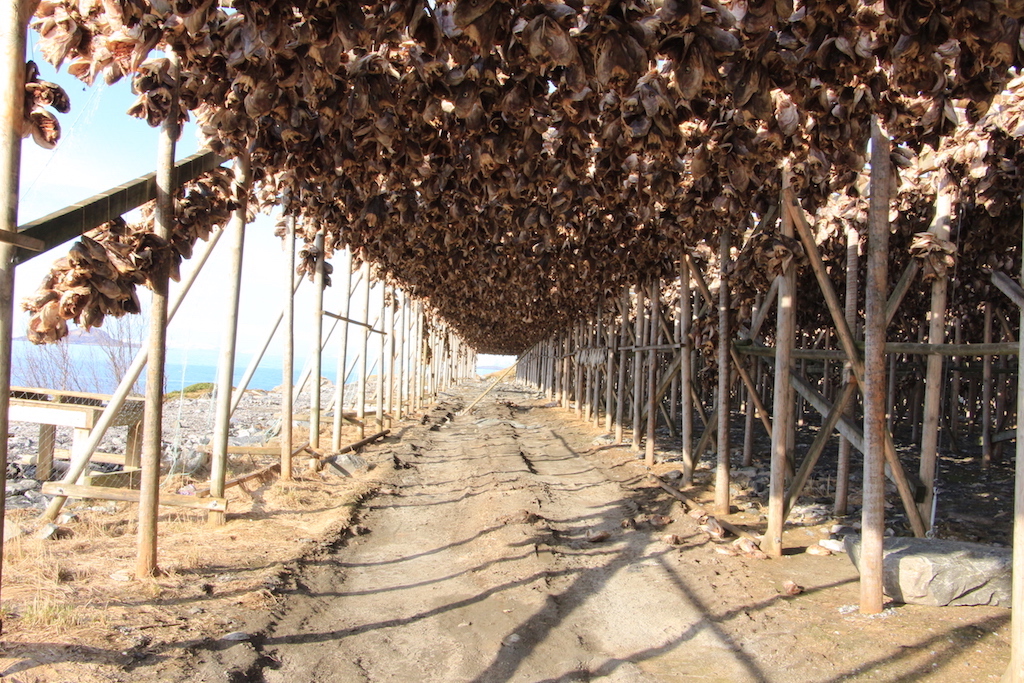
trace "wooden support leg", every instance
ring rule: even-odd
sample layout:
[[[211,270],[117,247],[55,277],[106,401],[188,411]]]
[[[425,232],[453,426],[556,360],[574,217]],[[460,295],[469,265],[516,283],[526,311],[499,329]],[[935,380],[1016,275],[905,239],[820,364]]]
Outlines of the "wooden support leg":
[[[890,141],[883,132],[877,114],[872,120],[871,173],[867,262],[864,376],[864,434],[865,438],[862,521],[862,542],[860,562],[860,611],[866,614],[880,613],[883,607],[882,574],[883,543],[885,523],[884,503],[885,421],[885,306],[888,275],[890,155]]]
[[[125,467],[132,467],[137,468],[141,466],[141,456],[145,419],[143,416],[139,421],[129,427],[127,433],[125,456]]]
[[[644,379],[644,353],[638,350],[634,350],[634,360],[633,367],[634,373],[633,404],[633,432],[631,448],[634,452],[639,452],[642,432],[642,413],[645,402],[643,397]],[[642,345],[645,334],[645,313],[644,290],[642,286],[637,286],[635,290],[636,294],[636,313],[634,342],[636,347]]]
[[[625,413],[626,392],[629,351],[627,350],[629,333],[629,289],[625,288],[620,305],[620,318],[618,379],[616,389],[615,439],[615,443],[621,444],[623,440]]]
[[[942,391],[942,379],[943,357],[931,353],[926,359],[925,390],[919,475],[925,490],[925,497],[918,508],[927,528],[931,528],[933,521],[931,517],[937,459]],[[928,340],[929,344],[941,344],[945,342],[945,325],[948,279],[944,276],[936,278],[932,283],[931,306],[929,315]],[[939,239],[948,240],[950,233],[951,199],[948,174],[944,173],[939,185],[936,203],[936,213],[930,230]]]
[[[657,395],[657,353],[652,349],[648,354],[647,397],[647,418],[646,431],[645,462],[648,467],[652,467],[655,463],[655,450],[657,415],[655,406],[660,404],[660,399]],[[650,346],[656,346],[660,332],[660,279],[656,278],[651,282],[650,291],[651,313],[648,328],[649,332],[648,339]]]
[[[992,391],[993,387],[992,356],[986,355],[982,357],[983,369],[981,391],[982,395],[981,416],[981,431],[982,467],[987,468],[991,466],[993,448],[991,431],[992,421]],[[990,344],[993,340],[993,306],[991,302],[984,302],[984,344]]]
[[[845,307],[845,321],[855,336],[858,313],[858,295],[859,235],[855,228],[848,227],[846,235],[847,245]],[[848,506],[851,444],[847,438],[840,437],[837,466],[835,504],[835,515],[846,516]],[[843,372],[843,383],[851,382],[852,374],[851,363],[845,362]],[[853,403],[851,400],[845,416],[852,421],[853,415]]]
[[[719,408],[717,428],[717,459],[715,493],[715,510],[718,515],[726,515],[730,513],[730,472],[731,465],[730,412],[730,358],[731,342],[729,322],[730,302],[727,274],[730,261],[730,229],[724,225],[721,230],[719,255],[720,271],[720,282],[718,295],[718,402]]]
[[[280,453],[281,467],[281,480],[288,481],[292,479],[293,472],[292,463],[293,428],[294,354],[294,290],[290,287],[295,269],[295,217],[290,217],[286,220],[285,251],[285,280],[286,285],[284,307],[284,344],[282,364],[281,407]]]
[[[48,481],[52,478],[53,472],[53,460],[56,437],[56,426],[51,424],[39,424],[39,446],[36,467],[36,480],[43,482]]]
[[[681,458],[683,465],[683,474],[682,483],[685,488],[691,485],[695,464],[692,446],[693,436],[693,399],[691,351],[693,346],[690,337],[692,317],[692,299],[690,287],[690,267],[684,258],[680,263],[680,365],[680,415]]]

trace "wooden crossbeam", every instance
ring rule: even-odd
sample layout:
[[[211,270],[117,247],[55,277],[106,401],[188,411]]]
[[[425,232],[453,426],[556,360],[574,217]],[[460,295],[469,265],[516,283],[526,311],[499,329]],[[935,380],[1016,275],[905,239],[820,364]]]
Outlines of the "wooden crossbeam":
[[[17,266],[40,254],[81,235],[156,198],[156,173],[154,172],[118,186],[19,227],[18,235],[33,240],[32,244],[41,248],[28,248],[20,246],[13,260]],[[209,151],[203,151],[176,163],[173,178],[173,186],[177,188],[224,163],[225,159]]]
[[[386,331],[378,330],[371,325],[365,322],[354,320],[344,316],[327,311],[323,311],[323,315],[344,322],[366,328],[370,332],[386,336]]]
[[[271,465],[239,476],[226,481],[224,485],[225,489],[236,486],[238,486],[244,489],[244,484],[255,479],[263,479],[272,475],[280,471],[280,463],[276,463]],[[210,490],[208,486],[201,488],[197,488],[195,494],[196,497],[204,498],[210,496]],[[275,454],[280,450],[275,449]]]
[[[109,500],[139,503],[140,494],[138,490],[107,487],[66,484],[59,482],[45,482],[41,490],[44,495],[72,498],[87,499]],[[163,506],[187,508],[193,509],[225,512],[227,508],[227,500],[223,498],[200,497],[160,493],[159,498],[159,504]]]

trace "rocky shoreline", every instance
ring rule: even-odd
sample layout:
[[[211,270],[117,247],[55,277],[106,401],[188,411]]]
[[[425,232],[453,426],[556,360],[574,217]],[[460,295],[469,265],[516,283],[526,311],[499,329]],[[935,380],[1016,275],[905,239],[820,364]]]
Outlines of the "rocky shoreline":
[[[201,450],[211,441],[214,419],[214,399],[211,393],[204,396],[173,398],[165,402],[163,413],[163,472],[201,473],[208,462],[208,456]],[[7,509],[45,508],[50,499],[39,491],[42,483],[35,479],[40,433],[38,424],[27,422],[11,422],[9,428],[6,503]],[[279,387],[273,390],[246,390],[232,418],[229,430],[229,445],[236,446],[266,443],[277,435],[280,425],[281,392]],[[104,453],[125,453],[128,427],[110,428],[97,450]],[[74,431],[69,427],[57,427],[55,449],[71,450]],[[332,407],[335,385],[325,377],[321,383],[321,404],[325,410]],[[294,405],[294,415],[308,415],[311,393],[307,390],[298,397]],[[346,384],[344,406],[350,410],[355,403],[357,384]],[[55,459],[52,480],[60,480],[67,471],[68,461]],[[117,472],[121,466],[95,462],[90,464],[90,472]],[[367,411],[372,403],[375,389],[375,377],[367,380]]]

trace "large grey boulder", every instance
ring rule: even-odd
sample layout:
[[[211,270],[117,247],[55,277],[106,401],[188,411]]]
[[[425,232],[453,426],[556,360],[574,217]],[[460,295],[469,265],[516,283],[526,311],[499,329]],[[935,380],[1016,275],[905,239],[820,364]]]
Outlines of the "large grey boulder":
[[[975,543],[913,538],[890,537],[883,540],[883,591],[898,602],[931,606],[960,606],[983,605],[1010,607],[1011,587],[1012,551],[1008,548],[997,548]],[[850,535],[845,538],[845,546],[852,561],[859,571],[861,536]]]

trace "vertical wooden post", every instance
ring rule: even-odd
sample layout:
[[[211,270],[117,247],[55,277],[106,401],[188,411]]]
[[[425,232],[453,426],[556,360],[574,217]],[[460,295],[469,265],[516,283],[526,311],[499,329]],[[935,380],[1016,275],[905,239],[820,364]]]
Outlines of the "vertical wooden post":
[[[727,515],[730,511],[730,453],[731,449],[730,428],[730,395],[731,387],[730,374],[731,362],[730,349],[731,345],[730,322],[730,301],[727,274],[731,258],[730,231],[729,226],[722,226],[720,237],[719,264],[720,268],[720,282],[718,296],[718,400],[717,443],[717,460],[715,494],[715,508],[718,515]],[[782,369],[789,365],[780,365]]]
[[[347,351],[349,331],[349,323],[341,320],[342,328],[338,348],[338,356],[336,370],[333,423],[332,428],[332,448],[336,453],[342,446],[343,417],[345,400],[345,384],[347,380]],[[352,257],[351,251],[346,248],[342,253],[342,271],[338,280],[338,285],[342,294],[340,316],[350,318],[351,301]]]
[[[768,522],[761,549],[768,555],[779,558],[782,554],[782,539],[785,516],[785,480],[791,449],[789,441],[793,420],[793,407],[791,381],[792,352],[795,339],[796,316],[795,303],[795,267],[790,262],[778,278],[775,372],[774,382]],[[791,211],[782,211],[781,230],[783,235],[791,237],[794,232]],[[789,187],[789,168],[788,163],[783,166],[783,192]]]
[[[295,314],[293,280],[295,276],[296,262],[295,245],[296,247],[295,218],[291,215],[286,222],[286,233],[284,242],[285,258],[285,284],[284,321],[285,325],[282,370],[281,403],[281,430],[279,439],[281,451],[281,480],[290,481],[293,475],[292,462],[294,399],[293,395],[294,371],[294,330]]]
[[[370,333],[367,328],[360,326],[360,354],[358,366],[357,385],[357,401],[356,410],[358,425],[358,436],[361,441],[366,435],[366,413],[365,409],[366,399],[368,342]],[[363,288],[362,304],[361,309],[363,322],[370,323],[369,308],[370,292],[372,284],[370,280],[370,267],[368,261],[363,261],[361,268],[362,275],[360,284]]]
[[[573,359],[575,370],[574,392],[575,404],[575,413],[577,418],[581,418],[583,413],[583,405],[585,398],[583,387],[583,354],[585,322],[580,320],[575,327],[575,351]]]
[[[228,289],[227,305],[228,311],[218,368],[214,428],[211,462],[210,491],[212,497],[223,497],[227,463],[228,436],[238,317],[245,230],[249,195],[252,177],[250,153],[246,149],[237,157],[235,169],[236,208],[233,212],[227,231],[231,238],[231,278]],[[207,518],[211,525],[224,525],[226,515],[220,511],[211,511]]]
[[[656,430],[657,420],[657,352],[653,349],[648,352],[647,397],[646,406],[647,414],[645,456],[645,464],[651,468],[655,463]],[[652,347],[657,345],[660,334],[660,279],[656,277],[652,281],[650,287],[650,303],[651,309],[647,342]],[[643,340],[638,340],[637,345],[643,345]]]
[[[605,413],[604,430],[610,434],[613,427],[614,411],[618,409],[614,401],[614,393],[615,383],[613,379],[615,375],[615,362],[617,350],[616,343],[616,336],[614,324],[614,314],[605,326],[606,338],[605,342],[607,346],[605,380]],[[613,303],[610,307],[614,313],[615,307]]]
[[[603,331],[604,297],[602,297],[599,303],[597,317],[593,327],[594,333],[592,346],[593,350],[591,360],[591,383],[592,387],[591,414],[594,426],[599,427],[600,409],[601,365],[598,359],[598,349],[602,343]]]
[[[643,343],[646,329],[645,322],[645,303],[644,288],[638,284],[635,288],[636,298],[636,311],[634,345],[634,359],[633,366],[634,374],[632,438],[631,451],[640,452],[642,411],[644,404],[644,393],[643,389],[644,383],[643,363],[644,359],[643,352],[639,350]]]
[[[376,396],[376,432],[385,429],[384,422],[385,394],[386,368],[386,348],[389,335],[386,323],[386,315],[385,310],[388,306],[387,299],[387,287],[382,280],[380,288],[380,295],[379,316],[381,328],[385,331],[385,335],[379,335]]]
[[[153,576],[157,571],[157,539],[160,464],[162,453],[162,417],[168,298],[169,271],[165,266],[150,276],[152,294],[149,327],[149,354],[147,370],[146,393],[138,518],[136,577],[143,578]],[[154,220],[154,234],[166,240],[170,238],[174,224],[173,174],[176,142],[180,134],[178,122],[178,58],[173,49],[168,49],[169,77],[173,82],[168,113],[160,131],[156,167],[156,202]]]
[[[383,366],[384,387],[385,391],[385,410],[387,417],[387,424],[383,427],[390,427],[394,409],[395,359],[395,331],[396,309],[396,289],[390,285],[386,290],[384,304],[386,308],[385,327],[387,334],[385,341],[385,362]]]
[[[28,17],[23,15],[23,10],[31,4],[15,0],[6,0],[0,4],[0,59],[4,60],[0,68],[0,184],[0,210],[1,230],[11,233],[17,232],[17,220],[21,156],[21,132],[24,102],[26,33]],[[9,431],[9,410],[13,328],[14,258],[16,249],[13,244],[0,243],[0,433],[7,435]],[[8,446],[6,436],[0,442],[0,485],[5,485],[7,468]],[[0,539],[2,539],[5,501],[0,499]],[[2,574],[2,552],[0,552],[0,574]]]
[[[1011,587],[1012,600],[1011,609],[1011,647],[1010,662],[1006,673],[1002,679],[1008,683],[1024,683],[1024,420],[1021,412],[1024,408],[1024,373],[1018,371],[1017,380],[1017,398],[1018,414],[1016,430],[1016,451],[1014,497],[1014,519],[1012,544],[1013,556]],[[1024,359],[1024,307],[1018,310],[1020,325],[1018,339],[1020,354],[1018,359]],[[1021,282],[1024,282],[1024,265],[1022,263]]]
[[[395,417],[399,420],[403,420],[404,414],[406,377],[405,373],[406,353],[406,333],[408,300],[401,291],[396,291],[396,301],[398,321],[396,342],[397,346],[396,359],[396,395],[395,407],[396,413]]]
[[[982,357],[981,404],[981,431],[982,467],[987,468],[991,466],[993,446],[991,436],[992,416],[992,401],[993,387],[992,356],[986,354]],[[993,303],[987,300],[984,305],[984,344],[991,344],[993,340]]]
[[[591,333],[590,355],[587,359],[588,364],[587,373],[589,380],[590,399],[589,403],[588,418],[593,418],[595,428],[601,415],[601,366],[597,359],[597,350],[601,343],[601,337],[603,333],[601,316],[604,312],[604,296],[597,305],[597,315],[595,321],[591,325]]]
[[[572,328],[566,328],[562,333],[562,409],[569,410],[569,392],[572,390],[570,386],[572,379],[570,371],[572,366],[570,365],[571,357],[569,354],[572,341]]]
[[[884,527],[884,473],[886,373],[884,344],[886,333],[885,314],[887,291],[889,226],[890,144],[877,115],[872,118],[869,230],[867,253],[868,270],[866,284],[864,418],[864,459],[861,556],[860,561],[860,611],[866,614],[880,613],[883,607],[882,566]]]
[[[935,478],[942,391],[942,370],[943,358],[937,354],[931,354],[926,357],[926,369],[920,466],[919,475],[925,489],[925,499],[918,505],[927,528],[931,528],[933,522],[931,515]],[[928,343],[942,345],[945,341],[945,326],[948,278],[944,276],[935,279],[932,284],[931,305],[929,316]],[[938,239],[948,240],[950,235],[950,222],[952,199],[949,189],[950,181],[948,174],[944,171],[937,190],[935,215],[930,230]]]
[[[860,235],[854,227],[848,227],[846,234],[846,271],[844,317],[853,335],[857,336],[859,273],[859,261]],[[835,513],[838,517],[847,515],[849,486],[850,460],[852,443],[844,437],[840,436],[836,478]],[[850,363],[846,361],[843,368],[843,384],[854,381]],[[847,418],[852,420],[854,412],[854,401],[851,401],[845,412]]]
[[[561,332],[557,332],[551,336],[551,372],[554,373],[551,385],[551,398],[561,403],[562,398],[562,362],[561,360],[562,338]]]
[[[422,372],[424,356],[422,328],[423,314],[421,301],[415,301],[412,311],[412,346],[410,354],[412,364],[411,371],[411,405],[413,411],[418,411],[421,406],[422,380]]]
[[[628,286],[623,292],[620,308],[619,361],[618,370],[618,378],[616,390],[615,439],[615,443],[622,444],[623,438],[625,411],[625,402],[629,351],[627,349],[629,336],[629,318],[628,314],[630,301]]]
[[[312,362],[312,373],[309,381],[310,389],[309,443],[312,448],[316,449],[320,447],[321,400],[322,357],[323,336],[322,332],[323,322],[323,300],[325,284],[325,227],[321,226],[317,232],[313,242],[317,252],[314,279],[314,306]]]
[[[951,435],[955,439],[959,438],[961,387],[961,372],[955,368],[952,373],[951,384],[949,395],[949,427]],[[954,319],[954,344],[959,345],[963,343],[962,330],[962,318],[958,313]],[[961,357],[953,356],[950,361],[954,368],[960,367]]]
[[[683,474],[682,483],[685,488],[692,485],[695,462],[693,446],[692,349],[691,335],[692,315],[691,275],[688,262],[684,257],[680,262],[680,378],[680,415],[681,457],[683,465]]]

